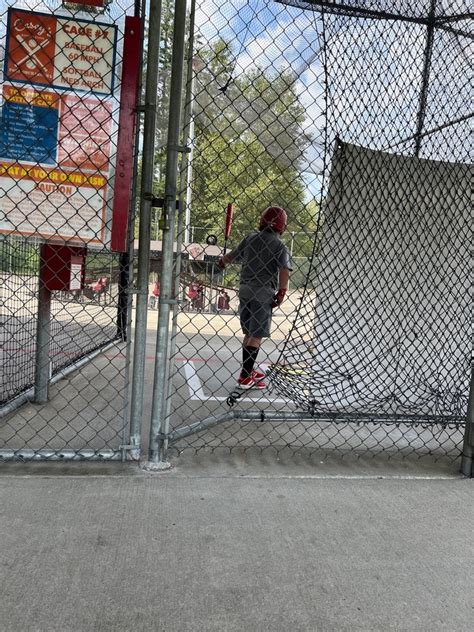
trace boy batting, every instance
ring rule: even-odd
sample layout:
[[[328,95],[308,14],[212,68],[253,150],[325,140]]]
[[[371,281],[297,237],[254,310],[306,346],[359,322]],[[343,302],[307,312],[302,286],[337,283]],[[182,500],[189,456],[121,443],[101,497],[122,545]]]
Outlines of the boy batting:
[[[272,310],[283,302],[288,288],[289,274],[292,269],[289,251],[280,239],[287,226],[287,215],[284,209],[272,205],[264,211],[260,219],[259,230],[248,235],[229,253],[219,259],[218,265],[222,268],[233,262],[241,264],[239,292],[239,316],[244,337],[242,347],[242,366],[237,386],[242,390],[253,389],[264,389],[266,385],[263,381],[264,374],[254,368],[257,357],[263,338],[270,336]]]

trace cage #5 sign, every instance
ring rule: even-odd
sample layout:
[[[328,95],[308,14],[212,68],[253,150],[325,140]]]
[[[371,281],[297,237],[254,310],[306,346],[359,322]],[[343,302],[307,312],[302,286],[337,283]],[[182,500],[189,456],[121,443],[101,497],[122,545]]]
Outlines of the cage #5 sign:
[[[113,90],[113,75],[116,39],[116,26],[83,20],[70,19],[15,9],[10,9],[8,17],[7,47],[5,74],[5,78],[14,81],[26,81],[31,83],[60,88],[91,91],[102,94],[111,94]]]
[[[113,175],[114,127],[113,110],[114,98],[115,50],[117,26],[14,9],[9,9],[4,80],[1,88],[0,165],[0,233],[28,235],[104,246],[109,241],[107,222],[108,181]]]

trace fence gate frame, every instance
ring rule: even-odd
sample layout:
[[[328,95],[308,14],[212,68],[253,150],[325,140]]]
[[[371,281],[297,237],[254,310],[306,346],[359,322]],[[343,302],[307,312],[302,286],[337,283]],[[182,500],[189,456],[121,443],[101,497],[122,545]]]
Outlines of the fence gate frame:
[[[171,78],[171,104],[168,125],[168,135],[166,169],[166,190],[162,221],[163,237],[163,252],[159,309],[150,445],[145,469],[156,470],[169,468],[168,449],[178,444],[180,440],[226,422],[242,423],[271,421],[320,422],[331,424],[342,424],[348,421],[348,415],[314,412],[243,410],[230,410],[220,414],[213,414],[201,420],[170,430],[172,386],[172,371],[175,346],[177,323],[178,302],[173,293],[173,283],[176,291],[179,281],[179,268],[173,272],[173,242],[175,223],[176,200],[179,199],[177,222],[177,253],[181,251],[182,231],[189,231],[189,226],[184,226],[184,218],[189,221],[189,210],[185,199],[183,185],[178,191],[178,155],[183,154],[181,174],[188,169],[188,155],[191,151],[191,101],[193,97],[193,72],[192,65],[196,0],[191,0],[190,21],[191,29],[188,45],[186,91],[183,122],[181,119],[181,110],[185,47],[186,0],[176,0]],[[435,0],[432,0],[430,14],[424,19],[410,20],[426,26],[426,40],[420,91],[416,133],[412,137],[415,141],[415,156],[419,155],[422,139],[444,127],[425,130],[425,119],[435,24]],[[474,432],[474,387],[471,373],[469,401],[462,453],[461,471],[466,476],[473,476]],[[404,419],[399,416],[362,414],[350,417],[356,423],[403,423]],[[331,9],[331,3],[316,0],[310,4],[317,6],[322,13]],[[231,393],[228,402],[230,409],[239,400],[239,393]],[[351,6],[338,5],[337,10],[351,14]],[[381,17],[404,20],[399,16],[391,16],[387,13]],[[366,10],[367,15],[372,17],[379,12]],[[419,423],[430,423],[430,418],[420,419]],[[173,307],[173,319],[170,323],[171,309]],[[179,144],[182,133],[183,145]],[[365,12],[358,7],[357,12]]]
[[[85,415],[82,427],[78,424],[80,439],[75,438],[74,442],[78,447],[67,447],[72,435],[67,420],[62,420],[62,429],[49,431],[47,417],[43,421],[43,429],[49,437],[55,431],[57,436],[52,447],[29,447],[28,442],[20,435],[12,434],[5,445],[15,444],[19,437],[20,447],[0,447],[0,461],[126,461],[131,450],[129,438],[129,403],[128,392],[130,383],[132,307],[133,295],[133,231],[135,215],[134,209],[137,191],[138,156],[141,110],[140,99],[144,36],[142,10],[145,4],[137,0],[130,0],[103,17],[108,2],[78,5],[65,3],[38,15],[35,3],[24,3],[19,9],[33,13],[35,20],[57,20],[61,26],[71,21],[73,27],[70,31],[71,46],[79,50],[89,50],[81,39],[77,44],[73,34],[77,32],[77,38],[109,37],[106,27],[118,34],[113,44],[113,60],[99,60],[104,66],[100,72],[110,72],[110,92],[98,97],[92,90],[85,90],[76,100],[83,104],[91,103],[91,120],[82,127],[82,123],[71,105],[71,129],[62,132],[67,142],[71,142],[67,133],[80,145],[73,133],[78,129],[84,131],[95,122],[96,127],[89,130],[91,135],[100,128],[99,117],[103,115],[100,97],[110,110],[110,130],[106,119],[104,133],[109,135],[96,152],[107,157],[109,166],[115,159],[114,187],[107,200],[107,209],[114,218],[114,223],[104,217],[104,225],[110,231],[109,248],[87,253],[87,262],[85,268],[86,250],[85,244],[73,241],[74,246],[66,246],[63,239],[58,245],[56,234],[51,242],[46,238],[26,237],[23,242],[29,247],[40,249],[37,287],[31,293],[33,298],[38,297],[37,313],[31,315],[36,318],[35,357],[35,372],[32,386],[22,390],[0,408],[0,423],[11,424],[13,433],[18,426],[21,434],[25,429],[27,436],[31,434],[22,415],[24,406],[31,403],[39,406],[51,402],[50,387],[57,384],[60,389],[62,381],[69,377],[73,380],[81,377],[81,372],[97,362],[113,363],[115,357],[123,357],[123,366],[112,370],[108,387],[121,397],[116,418],[121,427],[117,430],[111,428],[106,440],[100,436],[101,431],[108,428],[106,415],[96,434],[97,442],[90,439],[95,430],[88,427]],[[101,255],[110,258],[110,298],[112,302],[112,274],[114,274],[117,294],[108,326],[109,340],[95,345],[91,350],[84,349],[84,353],[53,372],[53,343],[56,347],[64,343],[56,341],[52,328],[55,323],[52,316],[53,292],[55,300],[67,300],[80,311],[81,305],[86,299],[82,296],[85,273],[89,260],[100,259]],[[61,248],[65,251],[56,255],[58,264],[68,249],[78,256],[71,264],[62,259],[63,268],[53,269],[47,254],[49,243],[53,243],[58,253]],[[94,300],[90,297],[82,309],[90,308],[96,311],[98,319],[102,318],[100,306],[105,310],[108,303],[108,290],[104,287]],[[63,281],[58,281],[65,273],[72,276],[69,290],[79,291],[76,307],[68,292],[56,292]],[[58,100],[62,100],[62,94],[54,81],[51,85],[43,81],[46,87],[36,83],[38,94],[42,90],[53,92]],[[109,404],[98,388],[92,388],[98,400],[102,397],[104,402],[98,404],[99,411]],[[106,354],[114,349],[119,342],[125,345],[119,354],[112,354],[109,361]],[[5,10],[16,10],[16,2],[4,1]],[[82,172],[82,166],[74,163],[76,170],[82,174],[92,170],[88,164]],[[75,311],[64,302],[66,313],[73,319]],[[91,46],[91,58],[102,53],[101,49]],[[2,245],[9,244],[12,238],[8,235],[2,238]],[[30,84],[23,78],[22,90],[31,88]],[[81,393],[72,389],[73,397],[80,401]],[[81,31],[78,25],[98,25]],[[61,63],[53,57],[47,59],[52,65]],[[34,444],[44,440],[39,431]],[[58,144],[61,152],[66,152],[59,137]],[[85,401],[85,408],[94,407],[93,402]],[[32,414],[41,415],[41,409],[31,410]],[[118,270],[112,270],[112,259],[118,266]],[[79,446],[84,432],[84,447]],[[72,154],[68,155],[69,161],[74,162]],[[79,58],[78,54],[69,58],[72,60]],[[74,288],[72,279],[75,273],[76,277]],[[43,445],[48,444],[49,440],[45,438]],[[5,75],[4,81],[12,80]],[[104,448],[98,447],[103,440]],[[103,326],[101,320],[96,327]],[[83,75],[88,76],[86,67]],[[75,411],[81,414],[85,409]],[[24,440],[27,447],[21,446]],[[110,448],[109,441],[115,446]],[[92,296],[93,290],[87,290]],[[91,157],[91,164],[96,165]],[[66,126],[61,119],[60,124]],[[33,55],[36,49],[31,49]]]

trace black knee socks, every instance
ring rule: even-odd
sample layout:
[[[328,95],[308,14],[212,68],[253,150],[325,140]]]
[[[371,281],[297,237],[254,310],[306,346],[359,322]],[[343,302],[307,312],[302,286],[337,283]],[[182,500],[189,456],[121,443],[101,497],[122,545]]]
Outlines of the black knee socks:
[[[241,377],[245,379],[249,377],[254,367],[255,362],[259,351],[259,347],[246,346],[242,346],[242,368]]]

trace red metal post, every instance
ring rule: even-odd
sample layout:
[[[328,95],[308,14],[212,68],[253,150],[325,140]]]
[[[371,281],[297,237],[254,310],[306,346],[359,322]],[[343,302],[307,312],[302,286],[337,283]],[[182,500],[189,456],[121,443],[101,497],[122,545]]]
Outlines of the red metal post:
[[[112,216],[111,247],[112,251],[127,252],[127,235],[129,211],[130,207],[134,160],[135,133],[136,127],[141,48],[142,38],[142,18],[133,16],[127,16],[125,23],[121,95],[120,100],[119,128],[117,148],[117,158]]]

